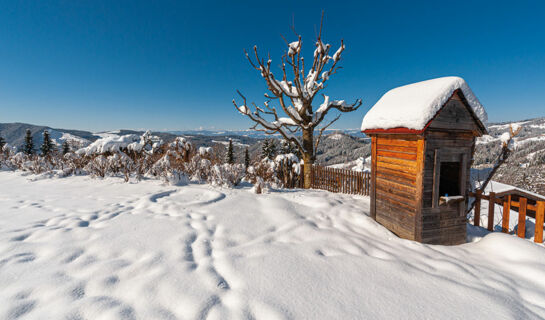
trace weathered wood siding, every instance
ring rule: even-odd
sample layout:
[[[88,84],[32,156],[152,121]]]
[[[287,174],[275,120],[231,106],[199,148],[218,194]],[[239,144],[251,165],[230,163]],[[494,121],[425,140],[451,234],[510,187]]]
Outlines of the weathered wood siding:
[[[467,200],[470,181],[469,177],[475,139],[474,132],[478,129],[471,115],[463,103],[457,99],[451,98],[440,112],[430,124],[425,134],[426,144],[424,155],[423,190],[422,199],[422,209],[416,225],[417,240],[425,243],[449,245],[464,243],[466,239],[466,220],[465,209],[467,205]],[[465,197],[464,201],[450,205],[438,205],[438,172],[435,164],[440,165],[440,161],[458,161],[462,163],[460,177],[461,195]]]
[[[475,143],[475,137],[483,134],[487,131],[471,112],[463,95],[456,91],[429,124],[422,135],[416,134],[411,135],[391,133],[372,134],[372,162],[371,217],[402,238],[433,244],[452,245],[466,242],[466,213],[470,169]],[[458,181],[460,194],[466,199],[462,202],[440,205],[441,162],[460,162]]]
[[[372,212],[376,217],[377,221],[399,236],[407,239],[416,240],[415,221],[421,206],[421,179],[419,175],[422,170],[424,143],[422,137],[411,135],[377,135],[374,139],[373,158],[373,180],[375,188],[372,192],[374,206]]]
[[[462,131],[475,132],[479,132],[479,127],[476,122],[474,117],[470,112],[464,102],[462,97],[456,92],[445,104],[439,113],[435,117],[428,127],[428,129],[434,130],[447,130],[450,132],[458,132]]]

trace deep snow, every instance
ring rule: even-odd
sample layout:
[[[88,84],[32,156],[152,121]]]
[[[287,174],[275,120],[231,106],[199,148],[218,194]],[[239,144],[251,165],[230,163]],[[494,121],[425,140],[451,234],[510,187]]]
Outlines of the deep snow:
[[[545,247],[509,235],[493,233],[481,238],[473,231],[472,243],[450,247],[425,245],[398,238],[368,217],[369,198],[318,191],[293,190],[257,195],[249,192],[249,188],[221,189],[203,185],[165,186],[156,181],[127,184],[116,178],[100,180],[76,176],[43,180],[13,172],[0,172],[0,319],[51,319],[302,319],[538,319],[545,315]]]

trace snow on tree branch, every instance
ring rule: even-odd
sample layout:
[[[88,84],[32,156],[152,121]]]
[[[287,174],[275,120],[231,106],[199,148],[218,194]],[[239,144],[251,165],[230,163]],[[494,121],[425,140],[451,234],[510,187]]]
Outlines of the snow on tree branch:
[[[314,58],[310,70],[305,74],[304,60],[301,55],[302,41],[299,34],[297,41],[287,42],[287,52],[281,57],[281,64],[282,80],[277,79],[271,69],[272,61],[269,56],[266,62],[258,53],[257,46],[253,47],[255,58],[251,58],[249,53],[245,50],[245,55],[252,67],[259,71],[266,84],[269,92],[264,95],[270,100],[265,102],[263,107],[254,106],[253,110],[247,105],[245,97],[237,90],[244,102],[240,105],[233,100],[234,105],[240,113],[248,117],[266,132],[281,134],[284,138],[294,143],[304,152],[302,144],[293,134],[298,131],[297,127],[304,129],[314,129],[320,124],[331,109],[336,109],[342,112],[350,112],[358,109],[361,104],[361,98],[352,104],[348,104],[343,100],[330,100],[328,96],[324,96],[324,101],[315,112],[312,103],[316,94],[325,87],[325,83],[339,68],[338,63],[341,59],[345,46],[343,41],[332,57],[328,54],[332,46],[318,38],[315,44]],[[280,117],[277,110],[269,105],[271,100],[276,101],[287,117]],[[291,80],[288,80],[289,70],[291,66]],[[327,125],[327,126],[336,121],[336,119]],[[266,120],[267,116],[273,117]]]
[[[514,124],[509,126],[510,127],[508,132],[503,133],[500,139],[502,146],[501,151],[488,175],[481,185],[475,190],[479,190],[483,192],[499,168],[506,162],[514,147],[514,139],[520,132],[522,128],[519,124]],[[469,214],[473,209],[475,204],[474,200],[467,211]]]
[[[266,84],[268,91],[265,95],[266,100],[261,107],[253,104],[249,106],[244,96],[237,90],[243,101],[242,104],[232,101],[237,111],[251,119],[256,124],[251,128],[269,134],[279,134],[286,140],[293,143],[300,151],[304,162],[305,188],[309,188],[311,166],[315,159],[316,149],[320,141],[322,133],[339,118],[338,116],[325,125],[321,125],[328,113],[333,109],[343,113],[357,110],[362,104],[361,99],[357,99],[354,103],[350,104],[342,100],[333,100],[323,94],[324,102],[318,106],[313,103],[318,93],[326,88],[327,82],[341,69],[340,64],[345,47],[343,40],[331,56],[333,50],[331,45],[322,40],[323,14],[319,32],[314,45],[314,52],[311,64],[307,63],[302,55],[302,47],[303,43],[300,35],[296,33],[297,39],[290,42],[285,39],[286,49],[279,62],[279,70],[274,73],[272,69],[272,60],[269,55],[266,59],[261,57],[256,46],[253,47],[253,57],[245,50],[245,55],[251,66],[258,71]],[[314,141],[314,129],[321,127],[318,139]]]

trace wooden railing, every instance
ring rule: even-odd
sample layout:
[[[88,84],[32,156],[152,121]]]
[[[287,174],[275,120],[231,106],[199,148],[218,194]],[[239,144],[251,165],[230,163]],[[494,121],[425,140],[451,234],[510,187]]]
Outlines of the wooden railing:
[[[543,243],[543,236],[545,212],[545,201],[535,201],[535,204],[529,204],[527,198],[523,197],[518,197],[518,201],[515,202],[512,195],[505,195],[501,198],[496,196],[495,192],[490,192],[489,195],[483,195],[481,191],[476,191],[478,192],[468,194],[475,198],[474,217],[474,226],[480,226],[481,199],[488,200],[488,221],[487,228],[489,231],[493,231],[494,225],[494,214],[495,204],[499,204],[503,206],[502,221],[502,232],[509,233],[509,218],[512,207],[518,211],[518,219],[517,236],[523,238],[525,237],[526,223],[525,225],[527,215],[535,218],[534,242],[539,243]]]
[[[312,173],[311,188],[325,190],[333,192],[341,193],[365,195],[369,195],[371,186],[370,181],[370,176],[369,172],[361,172],[350,170],[333,168],[314,165],[312,167]]]

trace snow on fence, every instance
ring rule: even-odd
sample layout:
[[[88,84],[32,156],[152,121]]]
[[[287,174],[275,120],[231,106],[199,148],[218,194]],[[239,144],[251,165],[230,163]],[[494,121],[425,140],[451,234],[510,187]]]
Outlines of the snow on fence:
[[[325,190],[333,192],[350,194],[369,195],[370,193],[370,176],[369,172],[360,172],[351,170],[332,168],[314,165],[312,167],[312,175],[311,188]],[[302,188],[302,179],[300,179]],[[301,173],[302,175],[303,169],[302,168]]]
[[[518,211],[518,219],[517,236],[521,238],[525,238],[525,227],[527,215],[535,219],[535,225],[534,242],[539,243],[543,243],[543,238],[545,211],[545,201],[536,201],[513,193],[505,192],[498,194],[491,192],[487,195],[483,195],[480,190],[475,193],[468,194],[475,198],[474,217],[474,225],[479,227],[480,223],[481,199],[488,200],[488,222],[487,229],[492,232],[494,228],[494,220],[495,204],[503,205],[502,222],[502,232],[509,233],[509,217],[511,209]]]

